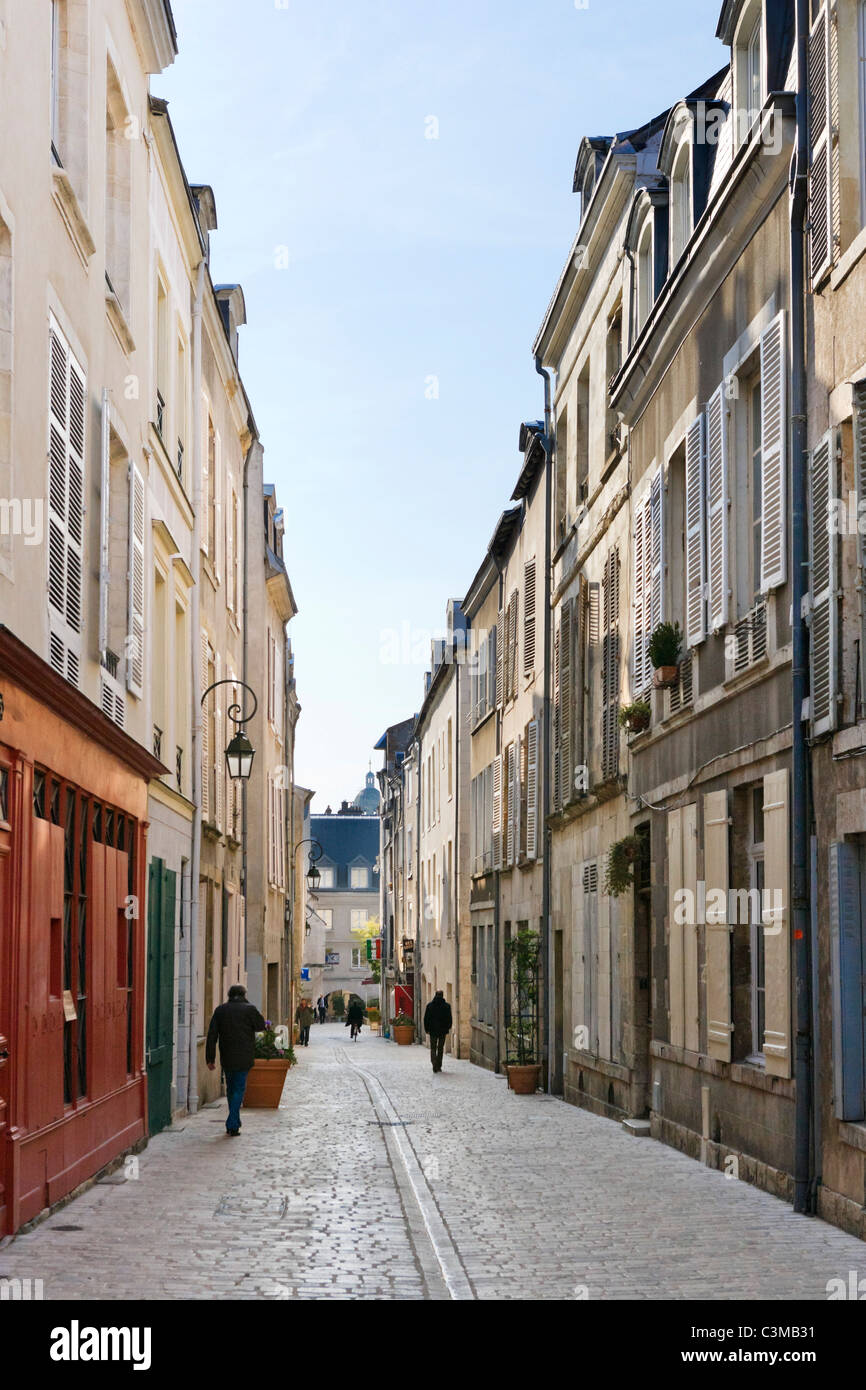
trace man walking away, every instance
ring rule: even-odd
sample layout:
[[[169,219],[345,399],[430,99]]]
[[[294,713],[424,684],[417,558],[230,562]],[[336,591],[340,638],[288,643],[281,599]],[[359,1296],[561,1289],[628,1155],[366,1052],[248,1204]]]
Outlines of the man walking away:
[[[248,1072],[253,1067],[255,1059],[255,1034],[265,1030],[267,1024],[257,1009],[247,1000],[245,987],[237,984],[230,987],[227,1001],[215,1009],[209,1025],[206,1043],[206,1060],[209,1070],[215,1070],[216,1047],[219,1042],[221,1065],[225,1074],[228,1109],[226,1129],[229,1136],[238,1137],[241,1125],[240,1108],[244,1097]]]
[[[296,1021],[300,1028],[299,1041],[300,1045],[309,1046],[310,1029],[315,1016],[309,1000],[302,999],[296,1011]]]
[[[438,990],[426,1008],[423,1021],[425,1032],[429,1035],[430,1043],[431,1062],[434,1073],[441,1072],[446,1036],[452,1027],[452,1010],[442,990]]]
[[[324,1024],[326,1020],[327,1008],[327,1002],[325,996],[322,996],[319,1001],[319,1020],[321,1024]]]

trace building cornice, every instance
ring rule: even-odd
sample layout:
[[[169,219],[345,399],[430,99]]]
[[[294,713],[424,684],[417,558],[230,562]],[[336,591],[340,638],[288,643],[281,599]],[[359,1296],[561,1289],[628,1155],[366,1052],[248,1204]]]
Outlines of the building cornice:
[[[127,0],[127,10],[135,39],[141,53],[144,71],[150,74],[160,73],[174,62],[178,52],[176,30],[169,0]]]
[[[0,625],[0,678],[5,675],[17,682],[26,693],[116,757],[132,770],[148,780],[169,774],[169,769],[104,715],[99,707],[61,676],[5,626]]]

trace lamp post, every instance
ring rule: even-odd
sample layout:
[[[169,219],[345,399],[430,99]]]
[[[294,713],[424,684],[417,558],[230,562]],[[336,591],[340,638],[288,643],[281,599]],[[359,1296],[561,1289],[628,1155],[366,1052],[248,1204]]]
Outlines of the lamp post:
[[[306,837],[294,844],[292,852],[292,896],[294,902],[295,863],[297,852],[305,843],[310,845],[306,878],[308,888],[311,894],[317,889],[321,875],[316,865],[323,854],[323,848],[319,841],[312,837]],[[305,938],[309,936],[311,928],[305,917]]]
[[[223,685],[230,685],[244,689],[253,699],[253,707],[249,714],[243,715],[241,704],[233,704],[226,711],[227,716],[235,726],[235,732],[225,751],[226,764],[230,778],[235,781],[247,782],[250,778],[255,751],[247,735],[244,727],[256,714],[258,702],[254,691],[242,681],[225,678],[212,683],[203,693],[201,699],[202,708],[208,695],[214,690]]]

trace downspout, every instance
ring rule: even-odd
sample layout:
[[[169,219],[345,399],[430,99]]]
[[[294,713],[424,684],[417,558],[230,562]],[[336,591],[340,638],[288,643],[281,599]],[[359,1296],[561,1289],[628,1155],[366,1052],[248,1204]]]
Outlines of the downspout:
[[[544,379],[544,433],[543,446],[545,454],[545,545],[543,609],[544,613],[544,682],[542,752],[543,762],[541,821],[543,829],[542,896],[542,953],[545,964],[545,979],[543,1025],[547,1063],[546,1091],[552,1093],[552,1063],[550,1025],[552,1015],[551,994],[553,988],[552,947],[553,939],[550,920],[550,861],[551,837],[548,821],[550,810],[550,737],[551,557],[551,416],[550,373],[542,366],[540,354],[535,354],[535,370]]]
[[[493,867],[494,889],[494,950],[495,970],[494,975],[496,994],[494,1006],[495,1032],[495,1073],[501,1075],[502,1061],[502,1038],[507,1024],[501,1011],[504,1006],[504,993],[502,986],[506,964],[503,957],[503,968],[500,967],[501,910],[500,905],[501,883],[501,870],[497,868],[494,856]],[[497,588],[497,616],[503,611],[504,591],[504,573],[497,558],[493,556],[498,575]],[[496,744],[495,759],[501,757],[501,717],[497,705],[496,717]],[[500,652],[496,651],[496,664],[500,659]],[[500,834],[501,832],[501,814],[500,810]],[[504,663],[504,651],[501,657]]]
[[[196,980],[202,823],[202,780],[201,749],[203,712],[200,699],[204,684],[201,668],[201,616],[200,609],[202,477],[202,422],[201,399],[202,373],[202,312],[206,262],[202,258],[197,269],[195,298],[192,314],[192,448],[193,508],[191,619],[192,631],[192,788],[193,812],[190,881],[189,987],[188,996],[189,1015],[187,1112],[194,1115],[198,1108],[198,1069],[197,1024],[199,1003]]]
[[[420,875],[421,869],[420,848],[422,769],[420,739],[415,739],[416,773],[416,817],[415,862],[414,868],[415,878],[416,911],[415,920],[416,943],[415,956],[415,968],[413,976],[413,1000],[415,1015],[417,1036],[421,1036],[422,1015],[421,1002],[422,961],[421,952],[422,937],[421,926],[421,912],[422,908],[420,888]]]
[[[249,563],[248,510],[248,471],[253,453],[259,441],[251,419],[249,421],[252,437],[243,465],[243,530],[244,542],[242,619],[243,623],[242,652],[242,681],[247,685],[248,667],[248,585]],[[248,827],[248,779],[243,779],[242,786],[242,892],[244,908],[244,937],[243,946],[245,975],[248,966],[247,875]],[[262,1004],[266,1007],[267,1001],[265,995],[266,981],[262,978]]]
[[[460,778],[459,774],[460,764],[460,662],[455,659],[455,727],[453,757],[454,761],[451,771],[454,788],[454,806],[455,826],[454,851],[452,871],[453,883],[455,937],[455,976],[457,995],[457,1022],[455,1056],[461,1057],[460,1040],[461,1006],[460,945],[460,929],[458,884],[459,880],[458,863],[460,840],[460,811],[459,800]]]
[[[808,0],[796,0],[797,87],[796,100],[797,143],[791,192],[790,260],[792,495],[792,744],[792,924],[794,952],[796,1028],[795,1067],[794,1211],[811,1215],[816,1209],[816,1185],[812,1149],[812,1127],[815,1107],[812,1040],[811,956],[814,948],[809,897],[809,841],[812,817],[809,757],[802,711],[809,694],[808,639],[802,604],[808,588],[809,562],[806,517],[806,434],[805,227],[808,169],[808,134],[806,100],[808,65]]]

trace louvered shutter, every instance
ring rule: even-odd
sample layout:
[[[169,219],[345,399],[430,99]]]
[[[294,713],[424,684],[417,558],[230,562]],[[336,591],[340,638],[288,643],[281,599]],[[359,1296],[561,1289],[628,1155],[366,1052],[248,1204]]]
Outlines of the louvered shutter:
[[[268,772],[267,783],[267,811],[268,827],[267,840],[268,882],[273,884],[275,877],[274,850],[275,846],[274,831],[274,788],[272,772]]]
[[[514,848],[514,860],[518,863],[522,856],[524,827],[523,800],[525,785],[525,779],[523,767],[523,760],[525,752],[525,740],[518,735],[514,744],[514,786],[513,790]]]
[[[86,378],[53,318],[50,325],[49,479],[48,590],[50,629],[50,656],[52,667],[73,684],[78,685],[80,656],[80,637],[83,621],[83,582],[84,566],[83,543],[84,464],[86,423]]]
[[[505,810],[505,866],[512,866],[514,858],[514,744],[509,744],[506,749],[505,758],[506,801]]]
[[[866,515],[866,379],[855,384],[853,393],[854,405],[854,460],[858,518]],[[859,606],[860,626],[860,670],[861,710],[866,690],[866,536],[857,525],[857,548]],[[862,713],[858,709],[857,717]]]
[[[538,854],[537,832],[538,820],[538,721],[531,721],[527,727],[526,747],[527,751],[526,795],[526,853],[528,858],[535,859]]]
[[[653,477],[648,502],[650,543],[648,547],[648,557],[650,569],[649,586],[649,620],[647,624],[647,642],[655,629],[664,619],[664,500],[662,471],[660,467]],[[645,683],[652,683],[651,665],[647,654],[645,672]]]
[[[691,1051],[698,1051],[700,1038],[699,1013],[697,932],[694,907],[697,896],[696,802],[668,812],[667,823],[668,876],[668,969],[670,1042]],[[685,890],[692,908],[685,913],[675,897],[680,890]]]
[[[561,759],[560,780],[561,799],[564,806],[573,799],[572,726],[572,616],[572,602],[568,600],[562,604],[561,617],[559,657],[560,679],[559,683],[560,723],[560,755]]]
[[[762,333],[760,344],[761,389],[761,437],[762,507],[761,569],[761,588],[764,593],[784,583],[786,578],[786,481],[787,427],[785,315],[783,310]]]
[[[227,487],[226,551],[227,605],[230,611],[235,612],[234,578],[235,574],[234,553],[234,534],[235,496],[230,478]]]
[[[809,226],[810,270],[813,285],[831,265],[833,256],[832,168],[831,135],[830,56],[830,28],[826,4],[822,6],[810,30],[808,45],[808,91],[810,158],[810,203]]]
[[[636,698],[645,688],[644,673],[647,636],[644,625],[645,619],[645,556],[646,548],[645,525],[645,509],[642,503],[634,507],[633,598],[633,645],[632,662],[633,694]]]
[[[523,667],[525,675],[531,676],[535,669],[536,625],[536,562],[534,558],[524,566],[524,654]]]
[[[731,1037],[730,934],[727,909],[729,880],[729,837],[728,794],[726,789],[704,795],[703,801],[705,862],[704,871],[707,894],[720,891],[724,893],[725,908],[719,913],[707,909],[706,946],[707,1047],[710,1055],[724,1061],[731,1060]]]
[[[214,702],[214,716],[215,746],[212,752],[215,795],[215,823],[221,831],[224,827],[224,792],[227,769],[223,755],[224,743],[222,728],[222,716],[223,688],[218,687],[212,694]],[[218,651],[214,655],[214,681],[219,682],[221,678],[221,659]]]
[[[493,868],[498,870],[502,868],[502,850],[503,846],[502,823],[502,784],[503,762],[502,755],[497,755],[493,762],[493,793],[492,826]]]
[[[512,640],[510,674],[510,694],[512,698],[516,698],[518,693],[519,627],[519,612],[520,608],[519,591],[516,587],[512,592],[511,604],[513,612],[512,617]]]
[[[728,408],[724,386],[720,385],[708,402],[706,418],[707,538],[707,625],[710,630],[719,631],[728,621],[729,599],[728,539],[729,523],[728,456]]]
[[[552,773],[553,787],[553,805],[555,811],[561,809],[562,801],[561,774],[561,709],[560,686],[561,614],[557,617],[554,641],[554,680],[552,717],[553,721]]]
[[[689,426],[686,437],[685,487],[686,536],[686,638],[689,648],[697,645],[705,639],[705,558],[704,535],[705,493],[705,421],[702,413]]]
[[[128,576],[128,623],[126,669],[126,680],[129,691],[139,699],[144,695],[144,642],[145,526],[145,491],[143,477],[135,464],[129,465]]]
[[[203,819],[209,823],[211,802],[210,789],[211,774],[210,769],[210,729],[209,712],[206,703],[201,707],[201,803]],[[208,670],[209,644],[207,634],[203,629],[200,635],[200,696],[203,696],[208,686]]]
[[[832,526],[831,508],[836,496],[834,434],[832,430],[825,435],[811,455],[809,465],[810,611],[811,724],[813,736],[818,736],[836,727],[838,707],[838,538]]]
[[[765,1000],[765,1032],[763,1046],[767,1074],[791,1077],[790,949],[788,919],[789,854],[788,793],[788,772],[783,769],[764,776],[764,891],[768,908],[764,912]]]
[[[203,398],[201,403],[203,440],[202,455],[202,475],[201,502],[202,516],[200,549],[207,555],[209,547],[209,524],[211,500],[211,489],[213,485],[213,467],[211,457],[213,434],[213,428],[206,400]]]
[[[500,608],[497,619],[495,646],[495,702],[497,707],[501,707],[504,702],[504,616]]]
[[[683,953],[684,1047],[696,1053],[700,1047],[700,1029],[698,975],[698,936],[696,924],[686,924],[684,928]],[[690,893],[692,903],[697,900],[697,802],[682,807],[682,853],[683,883]]]
[[[866,988],[866,944],[862,911],[859,852],[857,846],[850,842],[838,842],[829,846],[829,875],[833,1058],[833,1098],[835,1115],[842,1120],[856,1122],[866,1119],[866,1010],[863,1005]]]
[[[486,658],[487,663],[486,678],[487,682],[486,703],[487,712],[495,708],[497,703],[498,645],[497,628],[492,626],[487,635]]]
[[[602,775],[605,780],[616,776],[619,768],[619,725],[618,720],[619,698],[619,636],[618,627],[619,605],[619,547],[613,546],[606,559],[604,586],[604,630],[602,664]]]
[[[212,558],[217,582],[221,582],[223,573],[224,528],[223,509],[223,487],[221,445],[220,437],[217,432],[215,439],[214,462],[214,478],[212,482],[214,501],[214,544],[215,554]]]

